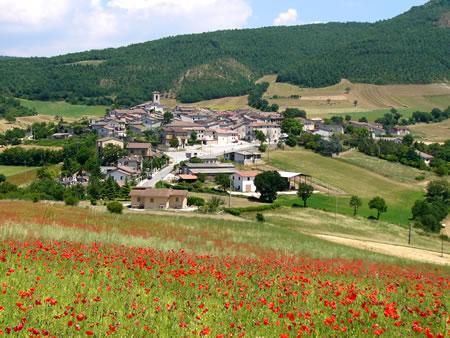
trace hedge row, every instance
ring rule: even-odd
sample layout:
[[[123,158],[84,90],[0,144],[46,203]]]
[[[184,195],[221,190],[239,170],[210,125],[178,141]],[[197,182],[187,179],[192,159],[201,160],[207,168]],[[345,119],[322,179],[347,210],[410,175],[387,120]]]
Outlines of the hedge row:
[[[273,204],[267,205],[256,206],[241,208],[225,208],[224,211],[232,215],[237,216],[241,215],[242,213],[255,212],[259,212],[264,211],[277,209],[283,206],[281,205],[283,204],[274,203]]]

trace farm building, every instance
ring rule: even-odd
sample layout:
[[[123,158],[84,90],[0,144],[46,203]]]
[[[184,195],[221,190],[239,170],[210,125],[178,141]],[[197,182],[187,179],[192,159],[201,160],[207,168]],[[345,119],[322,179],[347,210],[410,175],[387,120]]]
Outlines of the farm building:
[[[132,208],[143,209],[183,209],[187,208],[187,196],[188,192],[184,190],[163,189],[145,188],[135,188],[130,192],[131,200],[131,204]]]
[[[225,163],[185,163],[181,168],[181,174],[189,174],[194,175],[203,174],[207,176],[212,177],[216,176],[220,174],[226,174],[230,175],[235,174],[236,170],[233,164]]]
[[[312,179],[310,175],[299,173],[294,172],[278,171],[278,172],[282,178],[286,179],[288,183],[289,190],[294,190],[298,189],[299,184],[302,183],[306,183],[311,184]],[[309,181],[308,183],[308,179],[309,177]]]
[[[233,161],[237,163],[246,165],[258,163],[261,161],[262,156],[260,152],[256,151],[250,151],[252,150],[247,151],[243,150],[244,151],[238,151],[226,153],[224,155],[224,160],[229,160]]]

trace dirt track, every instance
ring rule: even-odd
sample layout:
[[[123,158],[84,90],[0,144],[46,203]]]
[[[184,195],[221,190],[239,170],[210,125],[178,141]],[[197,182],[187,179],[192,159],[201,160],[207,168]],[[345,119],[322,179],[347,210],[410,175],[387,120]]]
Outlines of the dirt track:
[[[445,254],[443,258],[439,253],[437,253],[419,249],[397,246],[393,245],[370,242],[359,240],[343,238],[330,235],[317,234],[316,237],[336,243],[345,245],[365,250],[384,254],[428,263],[444,265],[450,265],[450,256]]]

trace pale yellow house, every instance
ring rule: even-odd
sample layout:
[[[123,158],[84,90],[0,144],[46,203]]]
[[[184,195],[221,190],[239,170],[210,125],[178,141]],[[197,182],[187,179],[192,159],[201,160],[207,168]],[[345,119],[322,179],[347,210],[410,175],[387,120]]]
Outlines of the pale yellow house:
[[[131,200],[131,204],[132,208],[143,209],[183,209],[187,208],[187,196],[188,192],[184,190],[163,189],[145,188],[135,188],[130,192]]]

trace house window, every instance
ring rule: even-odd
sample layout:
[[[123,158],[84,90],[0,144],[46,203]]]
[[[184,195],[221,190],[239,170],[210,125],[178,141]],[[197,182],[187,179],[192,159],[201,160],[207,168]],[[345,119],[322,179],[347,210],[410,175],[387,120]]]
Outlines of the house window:
[[[240,182],[240,177],[238,179]]]
[[[179,198],[177,196],[175,200],[177,202],[179,202]]]
[[[153,203],[154,203],[154,199],[152,198],[150,198],[150,202]]]
[[[248,177],[248,181],[250,181],[250,177]]]
[[[141,202],[141,198],[139,197],[137,197],[137,202],[140,203]]]

